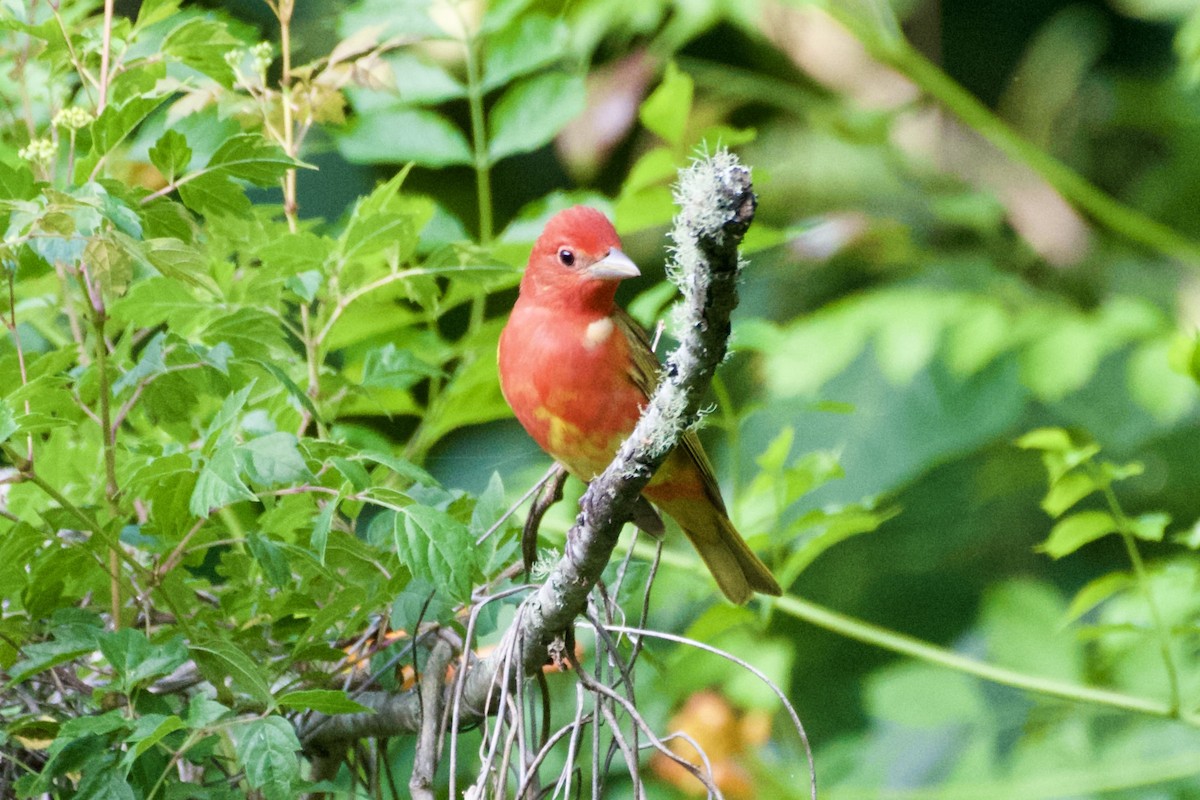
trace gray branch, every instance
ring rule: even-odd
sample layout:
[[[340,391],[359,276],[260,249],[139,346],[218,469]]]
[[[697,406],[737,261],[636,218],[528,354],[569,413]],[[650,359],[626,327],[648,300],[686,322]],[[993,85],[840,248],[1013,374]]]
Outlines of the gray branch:
[[[489,658],[473,662],[465,674],[461,707],[468,712],[455,723],[463,727],[494,711],[497,683],[505,673],[502,654],[519,653],[519,680],[534,675],[547,661],[551,648],[586,607],[586,600],[608,562],[624,524],[631,518],[640,493],[688,428],[698,421],[702,398],[726,352],[731,313],[737,304],[736,286],[741,266],[737,248],[753,219],[756,207],[749,171],[727,150],[700,158],[680,174],[674,197],[681,209],[673,225],[674,256],[667,273],[681,290],[680,343],[667,359],[660,384],[634,430],[605,471],[591,483],[580,502],[580,512],[568,535],[563,555],[537,590],[527,599],[501,644]],[[356,701],[376,710],[376,714],[316,715],[299,733],[308,751],[317,753],[350,739],[418,733],[420,729],[420,701],[415,690],[403,695],[372,691],[355,697]]]

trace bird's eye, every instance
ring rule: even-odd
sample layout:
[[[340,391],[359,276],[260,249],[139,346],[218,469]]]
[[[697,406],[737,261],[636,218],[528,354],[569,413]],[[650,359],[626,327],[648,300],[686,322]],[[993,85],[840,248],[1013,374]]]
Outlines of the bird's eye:
[[[565,248],[559,250],[558,257],[561,263],[565,266],[570,267],[574,265],[575,261],[575,255],[572,250]]]

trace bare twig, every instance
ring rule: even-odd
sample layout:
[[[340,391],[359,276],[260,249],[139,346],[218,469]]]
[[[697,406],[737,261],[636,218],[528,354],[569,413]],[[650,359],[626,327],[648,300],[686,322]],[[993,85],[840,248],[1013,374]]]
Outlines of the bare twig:
[[[450,646],[444,639],[439,639],[430,652],[420,684],[421,714],[421,724],[412,774],[409,781],[409,788],[414,800],[432,800],[434,794],[432,790],[433,782],[437,769],[442,710],[444,699],[444,683],[445,673],[453,654]]]

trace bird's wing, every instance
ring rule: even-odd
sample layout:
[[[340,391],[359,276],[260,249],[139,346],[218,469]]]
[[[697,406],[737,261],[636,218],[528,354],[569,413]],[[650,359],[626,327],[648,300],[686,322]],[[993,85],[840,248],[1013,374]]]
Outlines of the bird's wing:
[[[657,387],[661,366],[652,349],[652,344],[645,331],[625,310],[618,307],[613,316],[617,326],[628,342],[631,359],[629,374],[632,381],[642,392],[648,400]],[[683,435],[680,445],[697,469],[706,493],[711,501],[723,514],[727,513],[713,469],[695,432],[689,429]]]

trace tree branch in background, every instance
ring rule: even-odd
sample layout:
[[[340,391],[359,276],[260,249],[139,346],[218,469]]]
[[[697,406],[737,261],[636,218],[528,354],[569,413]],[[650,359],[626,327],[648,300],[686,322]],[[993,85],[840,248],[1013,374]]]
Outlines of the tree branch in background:
[[[668,273],[683,295],[679,329],[683,340],[666,361],[661,382],[634,430],[605,472],[592,482],[580,502],[580,515],[568,534],[564,553],[534,594],[525,601],[500,645],[487,659],[461,662],[461,708],[470,710],[451,724],[462,726],[478,720],[480,714],[496,712],[496,700],[504,691],[502,675],[517,682],[543,669],[552,648],[584,610],[588,596],[608,562],[623,525],[631,519],[643,488],[688,428],[697,422],[702,398],[726,352],[731,313],[737,304],[736,285],[741,265],[737,249],[757,209],[749,172],[730,152],[723,150],[699,158],[681,174],[674,193],[680,209],[673,227],[674,257]],[[299,731],[306,748],[319,751],[337,742],[372,736],[418,733],[420,725],[419,696],[414,690],[402,696],[382,692],[358,694],[354,700],[376,710],[375,714],[315,715]]]

